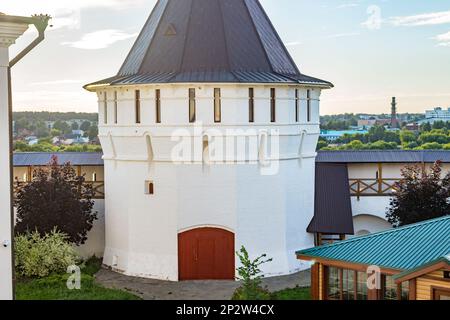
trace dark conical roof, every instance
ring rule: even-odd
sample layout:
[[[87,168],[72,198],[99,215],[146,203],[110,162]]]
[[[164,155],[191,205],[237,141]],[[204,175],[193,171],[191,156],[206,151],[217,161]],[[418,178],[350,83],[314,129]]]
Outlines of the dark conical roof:
[[[87,86],[111,84],[172,83],[181,82],[232,82],[255,83],[307,83],[331,87],[331,83],[301,74],[263,9],[258,0],[159,0],[122,66],[117,76],[92,84]]]

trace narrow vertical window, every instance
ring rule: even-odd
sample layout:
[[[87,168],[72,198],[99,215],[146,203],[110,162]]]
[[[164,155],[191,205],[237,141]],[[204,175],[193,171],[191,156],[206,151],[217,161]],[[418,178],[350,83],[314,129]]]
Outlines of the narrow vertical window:
[[[298,122],[299,122],[299,89],[295,89],[295,121]]]
[[[190,90],[189,88],[189,121],[190,123],[194,123],[196,120],[196,100],[195,89],[191,88]]]
[[[153,195],[154,193],[154,182],[152,181],[146,181],[145,184],[145,193],[149,195]]]
[[[155,99],[156,117],[156,123],[161,123],[161,100],[160,89],[156,89],[155,92]]]
[[[254,88],[249,88],[249,121],[250,123],[254,123],[255,119],[254,117],[255,115],[254,105],[255,107],[254,100]]]
[[[116,90],[114,93],[114,123],[117,124],[118,122],[118,95]]]
[[[141,105],[140,90],[136,90],[135,93],[135,118],[136,124],[140,124],[141,122]]]
[[[107,124],[108,122],[108,109],[107,92],[104,92],[104,124]]]
[[[311,122],[311,90],[307,90],[307,122]]]
[[[214,119],[215,123],[220,123],[221,121],[221,89],[219,88],[215,88],[214,91]]]
[[[270,89],[271,93],[270,103],[271,105],[271,121],[272,123],[276,122],[276,92],[275,88],[272,88]]]

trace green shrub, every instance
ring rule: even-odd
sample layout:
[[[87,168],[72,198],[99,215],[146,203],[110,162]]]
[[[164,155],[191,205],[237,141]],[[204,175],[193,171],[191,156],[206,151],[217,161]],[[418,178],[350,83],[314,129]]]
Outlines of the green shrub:
[[[26,277],[45,277],[54,273],[65,273],[68,266],[78,263],[78,257],[72,245],[68,241],[68,237],[55,229],[50,233],[42,236],[37,232],[23,234],[15,236],[15,262],[16,272],[19,276]]]
[[[261,285],[263,276],[261,275],[262,271],[258,268],[264,264],[272,261],[274,259],[266,259],[267,255],[263,255],[259,257],[254,260],[250,260],[249,255],[247,251],[243,245],[241,249],[237,254],[241,262],[242,266],[237,269],[239,275],[239,279],[243,282],[242,286],[235,291],[233,295],[232,300],[271,300],[271,295],[269,291]]]

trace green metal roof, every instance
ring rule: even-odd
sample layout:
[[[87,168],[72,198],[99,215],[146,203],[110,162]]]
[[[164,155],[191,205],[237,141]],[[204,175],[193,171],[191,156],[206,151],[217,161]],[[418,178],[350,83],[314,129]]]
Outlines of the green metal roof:
[[[297,252],[297,255],[301,255],[313,258],[320,258],[366,265],[376,265],[380,267],[402,270],[412,269],[446,256],[450,253],[450,216],[446,216],[441,218],[431,220],[420,223],[365,236],[354,238],[336,243],[304,250]]]
[[[436,265],[437,264],[441,262],[445,262],[446,264],[450,266],[450,255],[446,255],[448,256],[441,257],[437,259],[417,267],[409,270],[407,270],[394,276],[394,280],[401,278],[402,278],[408,275],[424,269],[430,266]]]

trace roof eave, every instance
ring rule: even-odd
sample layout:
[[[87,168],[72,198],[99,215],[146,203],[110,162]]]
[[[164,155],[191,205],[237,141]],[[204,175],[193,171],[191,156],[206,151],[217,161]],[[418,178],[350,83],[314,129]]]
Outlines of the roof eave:
[[[418,267],[405,271],[395,276],[394,279],[397,284],[419,277],[423,275],[437,270],[444,269],[450,271],[450,262],[447,257],[442,257]]]
[[[303,251],[300,251],[295,253],[298,260],[308,261],[312,261],[324,264],[347,264],[354,267],[359,266],[365,269],[374,264],[362,263],[356,261],[352,261],[333,259],[326,258],[312,255],[304,254],[300,253]],[[383,273],[388,273],[394,275],[396,275],[404,271],[404,269],[402,269],[386,266],[382,266],[378,265]]]

